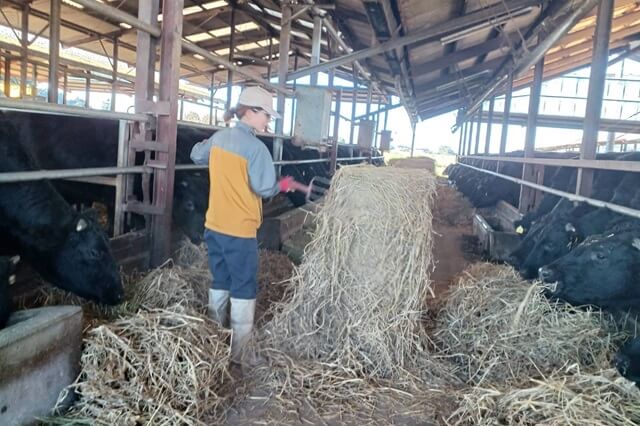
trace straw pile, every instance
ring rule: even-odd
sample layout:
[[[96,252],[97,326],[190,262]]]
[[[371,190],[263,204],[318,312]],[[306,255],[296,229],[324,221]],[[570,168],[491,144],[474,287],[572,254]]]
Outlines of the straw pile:
[[[429,157],[414,157],[410,158],[403,158],[393,159],[389,161],[389,165],[400,168],[406,168],[421,169],[426,170],[432,173],[436,172],[435,171],[435,160]]]
[[[607,323],[611,330],[605,330],[602,326],[607,317],[599,311],[576,309],[569,306],[550,303],[541,293],[542,287],[524,282],[514,270],[508,267],[488,264],[478,264],[467,270],[457,286],[451,293],[444,308],[439,314],[437,330],[433,340],[458,368],[458,374],[464,380],[473,384],[486,386],[487,382],[505,382],[516,385],[533,378],[547,376],[574,363],[578,364],[583,371],[590,371],[608,365],[617,345],[629,336]]]
[[[396,378],[402,376],[406,367],[420,365],[417,359],[423,355],[425,335],[420,323],[424,310],[424,301],[430,290],[429,274],[432,268],[431,202],[435,191],[435,178],[426,171],[411,169],[377,168],[369,166],[342,167],[334,178],[331,189],[316,219],[316,230],[313,241],[307,246],[304,260],[293,277],[291,302],[278,305],[273,320],[267,325],[264,335],[265,345],[305,359],[338,364],[365,376],[375,378]]]
[[[258,291],[256,303],[256,326],[260,327],[271,319],[272,313],[270,307],[276,303],[285,303],[289,294],[290,282],[293,272],[294,266],[289,257],[280,252],[265,250],[260,250],[259,255],[258,278]]]
[[[448,420],[448,424],[460,425],[489,426],[510,424],[514,425],[613,426],[628,426],[640,424],[639,390],[633,384],[619,377],[614,369],[607,369],[590,374],[577,371],[569,371],[539,380],[533,380],[520,387],[503,390],[479,387],[463,396],[460,407]],[[576,366],[572,366],[569,370],[576,370]]]
[[[92,423],[128,425],[147,424],[204,424],[209,421],[220,421],[223,416],[225,398],[221,397],[230,379],[227,371],[229,348],[227,343],[228,333],[206,318],[190,314],[182,309],[140,311],[136,314],[93,329],[86,338],[81,360],[82,376],[72,388],[82,396],[64,419],[91,419]]]

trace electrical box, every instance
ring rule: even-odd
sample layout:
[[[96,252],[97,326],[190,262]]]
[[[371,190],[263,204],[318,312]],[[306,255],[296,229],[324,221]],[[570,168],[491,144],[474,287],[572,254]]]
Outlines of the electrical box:
[[[391,131],[389,130],[383,130],[382,132],[381,130],[380,143],[380,147],[379,145],[380,150],[384,152],[388,152],[390,149],[390,144],[392,139],[391,136]]]
[[[319,145],[326,144],[329,135],[330,115],[331,111],[332,91],[316,87],[305,87],[296,89],[296,111],[293,140],[296,145]]]
[[[360,120],[358,126],[359,126],[358,135],[358,146],[364,149],[371,149],[372,147],[375,136],[375,132],[376,122],[373,120]]]

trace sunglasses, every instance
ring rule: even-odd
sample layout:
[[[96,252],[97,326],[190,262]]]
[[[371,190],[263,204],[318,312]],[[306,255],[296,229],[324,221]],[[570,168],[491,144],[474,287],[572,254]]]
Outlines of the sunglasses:
[[[269,121],[273,120],[271,114],[267,113],[264,109],[260,108],[251,108],[252,111],[257,113],[260,112],[264,113]]]

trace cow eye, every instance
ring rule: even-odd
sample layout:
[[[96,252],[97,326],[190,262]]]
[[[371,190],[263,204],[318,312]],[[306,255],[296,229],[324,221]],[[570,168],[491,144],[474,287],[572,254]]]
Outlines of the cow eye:
[[[599,260],[603,260],[607,257],[602,253],[596,253],[596,258]]]

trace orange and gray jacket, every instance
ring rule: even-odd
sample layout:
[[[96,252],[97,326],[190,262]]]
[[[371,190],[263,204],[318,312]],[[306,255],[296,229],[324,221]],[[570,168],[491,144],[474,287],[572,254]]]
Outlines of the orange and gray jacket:
[[[266,198],[276,195],[279,191],[273,161],[267,148],[255,135],[253,128],[239,121],[235,127],[216,132],[208,139],[196,144],[191,150],[191,159],[196,164],[208,164],[210,180],[209,206],[206,215],[205,228],[227,235],[244,238],[255,238],[262,221],[262,206],[261,197]]]

